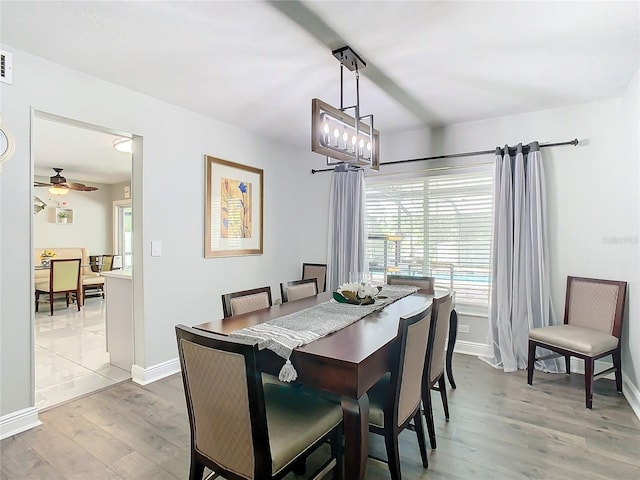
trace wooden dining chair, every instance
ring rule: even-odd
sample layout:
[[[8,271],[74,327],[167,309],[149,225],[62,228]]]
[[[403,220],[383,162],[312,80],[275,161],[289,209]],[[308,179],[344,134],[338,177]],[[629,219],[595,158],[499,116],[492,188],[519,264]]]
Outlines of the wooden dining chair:
[[[593,380],[614,371],[617,391],[622,393],[621,346],[621,337],[627,282],[575,277],[569,276],[567,281],[564,320],[564,324],[530,329],[529,334],[528,369],[527,382],[532,385],[535,361],[561,356],[565,358],[566,373],[570,374],[570,360],[572,356],[583,360],[585,367],[585,402],[588,409],[592,409],[592,388]],[[595,374],[595,360],[612,355],[613,367]],[[536,351],[538,347],[550,350],[555,353],[537,358]]]
[[[272,307],[271,287],[269,286],[259,288],[229,293],[222,295],[222,304],[224,317],[229,317],[262,309]]]
[[[317,283],[318,292],[323,292],[326,290],[326,286],[327,264],[309,263],[303,263],[302,272],[302,279],[304,280],[314,278],[316,279]]]
[[[291,281],[280,284],[282,302],[284,303],[312,296],[317,295],[318,291],[318,287],[316,278],[310,278],[308,279]]]
[[[392,480],[401,480],[401,473],[398,443],[398,437],[401,431],[412,426],[416,433],[424,469],[428,467],[425,434],[422,421],[421,406],[421,382],[415,379],[422,379],[425,366],[425,360],[432,323],[430,314],[432,306],[400,318],[397,336],[391,354],[392,362],[390,366],[390,373],[386,375],[369,390],[369,431],[384,436],[387,455],[387,460],[375,458],[388,464]]]
[[[329,439],[331,446],[331,457],[319,467],[313,478],[319,478],[333,469],[333,480],[342,480],[342,410],[339,405],[313,393],[308,389],[295,389],[273,384],[262,384],[257,344],[199,331],[179,324],[175,328],[191,434],[191,459],[189,480],[202,480],[205,466],[229,480],[264,479],[280,479],[290,471],[303,459]]]
[[[39,299],[41,294],[47,294],[49,298],[50,308],[50,313],[53,317],[53,306],[54,294],[65,294],[67,309],[69,306],[71,298],[71,294],[75,294],[78,312],[81,309],[79,300],[81,292],[80,281],[80,273],[81,259],[54,259],[50,261],[49,275],[49,279],[43,279],[35,281],[35,312],[39,312]]]
[[[431,336],[426,356],[424,373],[422,383],[422,401],[432,450],[436,448],[436,440],[431,397],[431,390],[439,391],[442,400],[446,421],[450,420],[445,380],[445,351],[449,328],[450,315],[452,310],[453,300],[452,293],[450,292],[443,296],[433,299],[431,312],[432,320]]]

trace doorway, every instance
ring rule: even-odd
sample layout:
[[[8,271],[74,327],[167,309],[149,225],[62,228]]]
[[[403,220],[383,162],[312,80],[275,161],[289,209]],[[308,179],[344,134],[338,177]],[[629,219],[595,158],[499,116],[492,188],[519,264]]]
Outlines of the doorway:
[[[99,285],[102,280],[101,264],[92,264],[89,258],[111,255],[121,258],[121,264],[111,264],[116,268],[132,268],[133,206],[131,198],[132,154],[114,150],[114,141],[130,135],[44,112],[34,111],[32,118],[33,195],[34,205],[31,234],[34,257],[34,279],[44,267],[40,266],[39,251],[50,250],[57,251],[59,258],[82,256],[81,278],[90,277]],[[86,298],[73,298],[71,306],[67,307],[64,295],[54,300],[52,316],[47,302],[41,302],[39,312],[34,312],[32,319],[34,339],[34,392],[36,408],[43,410],[131,378],[131,372],[112,365],[106,344],[106,301],[103,287],[87,289]],[[67,191],[61,196],[54,192],[52,177],[57,174],[64,178]],[[127,207],[118,212],[122,221],[114,215],[113,204],[119,201],[127,202]],[[123,242],[115,241],[115,224],[122,224]],[[61,210],[67,213],[64,223],[59,219]]]

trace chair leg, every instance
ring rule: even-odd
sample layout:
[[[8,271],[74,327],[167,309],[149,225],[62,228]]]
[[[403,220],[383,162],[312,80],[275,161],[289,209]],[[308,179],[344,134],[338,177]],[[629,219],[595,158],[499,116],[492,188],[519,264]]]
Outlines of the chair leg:
[[[617,350],[612,353],[613,359],[613,364],[615,368],[615,374],[616,388],[618,392],[622,393],[622,383],[621,360],[621,354],[620,350]]]
[[[204,473],[204,465],[198,461],[194,452],[191,452],[191,459],[189,475],[189,480],[202,480]]]
[[[300,476],[305,475],[306,471],[306,457],[302,457],[294,461],[291,471],[296,475]]]
[[[66,306],[68,309],[70,302],[70,296],[69,292],[66,292],[65,294]]]
[[[80,295],[81,291],[79,287],[76,291],[76,298],[77,310],[79,311],[81,310],[81,306],[80,303],[81,303],[80,299]],[[84,298],[83,296],[82,301],[84,304]]]
[[[528,385],[532,385],[533,375],[535,365],[535,361],[536,345],[534,341],[529,340],[528,347],[528,352],[527,375],[527,381]]]
[[[431,397],[430,390],[427,390],[426,395],[423,395],[423,406],[431,447],[432,449],[436,449],[436,445],[435,428],[433,416]]]
[[[36,290],[35,297],[35,312],[38,313],[39,309],[39,299],[40,293],[37,291]]]
[[[50,311],[50,315],[53,316],[53,292],[49,292]]]
[[[398,435],[393,431],[393,427],[385,429],[385,443],[387,454],[388,466],[392,480],[401,480],[401,475],[398,442]]]
[[[341,423],[336,429],[335,433],[332,435],[330,440],[331,444],[331,452],[332,456],[336,459],[336,465],[333,470],[332,480],[343,480],[343,458],[344,454],[343,450],[343,428]]]
[[[426,444],[424,428],[422,420],[422,415],[420,409],[418,409],[413,419],[416,433],[423,466],[424,468],[428,468],[428,459],[426,449]]]
[[[438,379],[439,390],[443,405],[446,421],[449,421],[450,417],[449,412],[447,395],[446,388],[445,378],[444,374]]]
[[[564,357],[565,359],[565,366],[566,374],[568,374],[568,376],[571,372],[571,366],[570,368],[571,360],[571,356],[568,355]]]
[[[591,409],[592,407],[592,388],[593,380],[594,362],[594,358],[585,359],[585,388],[586,404],[586,408]]]

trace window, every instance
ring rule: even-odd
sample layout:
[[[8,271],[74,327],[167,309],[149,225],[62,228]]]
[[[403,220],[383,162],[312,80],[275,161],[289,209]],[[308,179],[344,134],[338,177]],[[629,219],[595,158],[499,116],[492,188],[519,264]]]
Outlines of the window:
[[[456,304],[474,306],[486,311],[490,290],[493,184],[492,172],[485,171],[470,173],[440,173],[418,178],[400,180],[388,179],[366,185],[366,225],[368,237],[367,258],[372,279],[385,281],[387,274],[417,275],[432,276],[436,278],[436,288],[453,288],[456,293]]]

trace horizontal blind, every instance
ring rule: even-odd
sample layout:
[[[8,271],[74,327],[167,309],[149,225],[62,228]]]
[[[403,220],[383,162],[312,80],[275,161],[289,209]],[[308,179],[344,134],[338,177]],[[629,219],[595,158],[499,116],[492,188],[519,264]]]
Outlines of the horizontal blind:
[[[490,258],[492,226],[493,181],[491,173],[456,173],[406,180],[395,180],[367,185],[366,199],[367,257],[371,274],[375,280],[384,281],[387,274],[397,274],[435,277],[437,288],[453,288],[456,293],[456,303],[487,308],[490,288]]]

